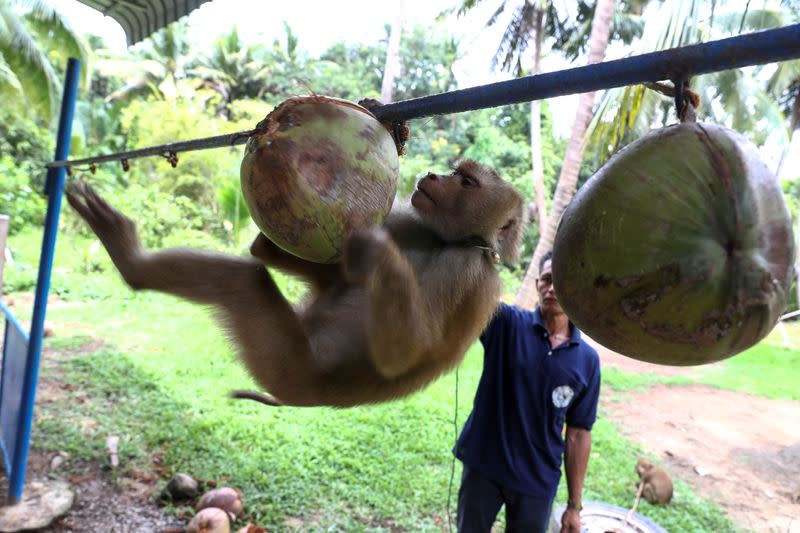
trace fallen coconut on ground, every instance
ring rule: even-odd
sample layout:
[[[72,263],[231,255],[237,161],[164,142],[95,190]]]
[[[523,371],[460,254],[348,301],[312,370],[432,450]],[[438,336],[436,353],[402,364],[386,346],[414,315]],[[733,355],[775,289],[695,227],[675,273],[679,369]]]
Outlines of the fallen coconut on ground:
[[[219,487],[206,492],[200,499],[195,507],[198,512],[205,508],[213,507],[221,509],[229,513],[233,519],[240,517],[243,513],[243,506],[241,498],[241,493],[236,489],[228,487]]]
[[[740,134],[718,125],[689,122],[657,130],[618,152],[580,189],[561,217],[554,243],[552,269],[560,303],[571,320],[588,335],[613,351],[647,362],[671,365],[696,365],[721,360],[749,348],[769,333],[785,310],[791,284],[795,251],[791,222],[778,181],[757,154],[755,147]]]
[[[274,109],[257,127],[258,132],[248,139],[240,172],[242,190],[252,218],[261,231],[272,241],[286,251],[301,258],[318,263],[332,263],[340,260],[346,235],[356,229],[380,223],[389,212],[395,196],[399,171],[399,160],[394,139],[374,115],[365,108],[349,101],[323,96],[292,97]]]
[[[186,533],[230,533],[230,520],[227,512],[221,509],[212,507],[208,507],[199,511],[191,520],[187,526]]]
[[[198,495],[199,491],[198,483],[192,476],[182,473],[176,473],[169,481],[161,494],[161,499],[168,499],[177,501],[193,499]]]

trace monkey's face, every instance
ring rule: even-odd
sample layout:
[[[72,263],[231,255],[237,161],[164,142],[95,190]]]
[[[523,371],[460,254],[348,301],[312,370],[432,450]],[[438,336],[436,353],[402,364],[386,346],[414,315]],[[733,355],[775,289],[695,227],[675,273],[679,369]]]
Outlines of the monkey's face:
[[[508,225],[521,206],[521,199],[512,186],[500,178],[493,169],[470,160],[464,160],[449,174],[440,174],[430,173],[419,180],[417,187],[411,198],[411,203],[419,215],[446,241],[455,241],[478,236],[490,243],[494,243],[500,230]]]
[[[640,459],[637,463],[636,468],[636,472],[640,477],[653,468],[653,464],[649,461],[645,459]]]

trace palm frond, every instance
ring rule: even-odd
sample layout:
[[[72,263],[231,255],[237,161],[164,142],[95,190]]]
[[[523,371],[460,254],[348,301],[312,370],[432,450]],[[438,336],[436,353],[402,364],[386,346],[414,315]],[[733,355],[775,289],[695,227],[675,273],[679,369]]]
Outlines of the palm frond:
[[[8,91],[10,90],[21,94],[22,88],[21,83],[16,75],[7,63],[1,53],[0,56],[0,91]]]
[[[26,21],[36,34],[47,40],[50,46],[64,57],[75,57],[82,60],[84,64],[88,63],[92,55],[86,41],[81,34],[74,30],[67,19],[48,2],[38,1],[33,3],[32,9],[25,16]]]
[[[27,99],[38,112],[49,118],[54,117],[57,111],[58,101],[61,83],[47,57],[43,51],[38,47],[37,42],[21,17],[17,16],[13,9],[0,9],[0,15],[3,19],[8,32],[0,42],[0,54],[4,57],[9,68],[16,73]],[[19,73],[26,74],[21,77]]]
[[[779,97],[789,88],[800,81],[800,60],[793,60],[779,63],[775,72],[770,78],[766,89],[775,97]]]
[[[728,12],[717,15],[714,21],[715,28],[716,28],[728,35],[741,33],[741,30],[756,31],[782,26],[786,23],[785,14],[779,10],[769,9],[750,9],[743,18],[742,12]]]

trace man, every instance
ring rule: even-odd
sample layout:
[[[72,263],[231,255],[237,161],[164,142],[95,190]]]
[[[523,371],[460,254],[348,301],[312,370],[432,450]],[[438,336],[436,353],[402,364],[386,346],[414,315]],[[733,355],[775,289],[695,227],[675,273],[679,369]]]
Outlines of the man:
[[[463,463],[463,475],[458,501],[458,532],[463,533],[488,533],[502,504],[506,505],[506,532],[545,532],[559,483],[563,455],[569,496],[566,510],[562,517],[561,533],[579,533],[583,484],[591,447],[591,429],[596,417],[600,385],[600,367],[597,352],[582,340],[579,330],[571,323],[560,306],[552,281],[551,261],[552,253],[548,252],[540,261],[540,277],[536,280],[540,306],[533,312],[502,304],[480,338],[485,350],[483,371],[475,397],[473,409],[456,444],[454,452]],[[566,421],[566,439],[562,434]]]

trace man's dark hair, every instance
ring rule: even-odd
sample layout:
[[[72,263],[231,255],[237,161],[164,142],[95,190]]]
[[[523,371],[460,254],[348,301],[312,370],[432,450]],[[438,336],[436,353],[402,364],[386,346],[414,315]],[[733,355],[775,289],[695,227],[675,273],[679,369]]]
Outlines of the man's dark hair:
[[[541,258],[539,262],[539,274],[542,271],[544,263],[549,260],[552,260],[553,255],[552,251],[547,251]]]

